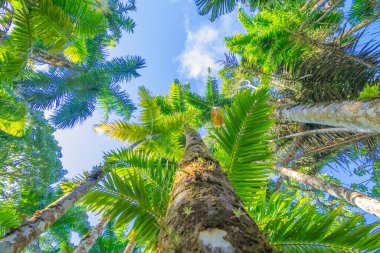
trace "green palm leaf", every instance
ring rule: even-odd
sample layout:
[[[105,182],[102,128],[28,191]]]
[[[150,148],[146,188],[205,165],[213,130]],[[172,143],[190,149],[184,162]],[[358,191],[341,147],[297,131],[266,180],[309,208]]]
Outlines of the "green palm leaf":
[[[253,93],[247,90],[241,91],[235,98],[234,102],[231,107],[227,108],[223,116],[224,126],[212,129],[212,133],[220,147],[230,159],[223,162],[223,166],[237,194],[242,198],[245,205],[250,206],[261,199],[260,194],[265,187],[269,179],[269,169],[271,164],[265,161],[271,158],[272,154],[270,147],[267,141],[269,136],[266,134],[274,122],[270,119],[272,108],[267,103],[269,96],[268,89],[264,88]]]
[[[310,199],[303,197],[299,198],[296,196],[287,197],[282,193],[274,193],[265,205],[256,206],[250,213],[261,229],[267,234],[269,239],[277,252],[369,252],[379,249],[380,245],[380,233],[378,229],[380,222],[376,222],[369,225],[359,225],[362,221],[362,216],[358,215],[348,219],[343,222],[338,222],[342,207],[337,208],[333,211],[324,215],[317,211],[317,206],[311,203]]]

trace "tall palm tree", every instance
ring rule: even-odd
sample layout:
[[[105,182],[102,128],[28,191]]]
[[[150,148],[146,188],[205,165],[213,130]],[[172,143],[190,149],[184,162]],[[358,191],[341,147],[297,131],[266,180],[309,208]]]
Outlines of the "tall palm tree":
[[[28,63],[29,58],[38,63],[48,64],[52,66],[59,66],[72,67],[74,63],[81,63],[88,53],[89,49],[85,42],[93,39],[97,35],[103,36],[108,43],[119,40],[122,29],[132,33],[135,24],[128,14],[136,9],[134,1],[127,1],[122,4],[119,0],[101,1],[79,1],[71,0],[65,1],[61,0],[55,1],[51,0],[23,1],[6,0],[1,2],[0,11],[5,14],[0,16],[1,30],[0,61],[2,65],[1,74],[1,80],[11,80],[15,78],[20,78],[20,74]]]
[[[105,61],[104,48],[102,44],[102,38],[97,42],[92,44],[92,52],[81,66],[77,65],[73,68],[57,68],[48,73],[40,71],[31,75],[24,80],[18,82],[24,99],[28,101],[32,108],[44,110],[49,109],[54,109],[51,119],[52,123],[59,128],[69,128],[91,116],[98,103],[104,111],[107,118],[109,113],[114,112],[120,116],[128,119],[135,108],[128,96],[118,85],[119,82],[127,82],[139,76],[137,70],[144,67],[145,61],[141,58],[137,56],[132,56],[120,57]]]

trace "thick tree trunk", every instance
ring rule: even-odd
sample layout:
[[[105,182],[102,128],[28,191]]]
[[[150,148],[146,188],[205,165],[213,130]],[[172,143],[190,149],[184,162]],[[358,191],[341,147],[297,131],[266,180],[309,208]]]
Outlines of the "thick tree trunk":
[[[99,181],[103,173],[101,166],[82,184],[78,186],[71,192],[63,196],[51,204],[41,211],[37,211],[29,220],[19,227],[6,235],[0,239],[0,253],[13,253],[20,252],[36,239],[44,232],[68,210],[82,197],[87,193],[89,189]]]
[[[80,243],[74,252],[75,253],[85,253],[89,252],[89,251],[103,231],[109,221],[109,218],[107,217],[100,219],[98,222],[88,234],[83,237]]]
[[[249,253],[266,252],[272,252],[272,248],[266,241],[258,227],[245,210],[240,198],[236,195],[220,165],[215,161],[199,136],[193,129],[187,129],[186,134],[186,147],[184,156],[175,178],[168,210],[161,227],[161,232],[158,241],[158,252],[164,253],[183,252],[221,252],[225,253],[232,252],[245,252]]]
[[[279,107],[275,110],[275,114],[280,118],[284,120],[293,121],[304,123],[322,124],[337,127],[341,127],[355,129],[362,129],[371,131],[380,132],[380,100],[374,100],[366,102],[352,101],[347,101],[332,103],[324,103],[311,105],[285,106]]]
[[[335,197],[342,199],[355,206],[363,210],[379,217],[380,217],[380,200],[366,195],[358,192],[353,191],[347,188],[333,184],[321,179],[289,169],[283,167],[279,167],[275,166],[273,169],[281,174],[291,178],[300,182],[306,185],[308,185],[325,192]]]
[[[123,253],[132,253],[136,245],[137,244],[130,241],[124,250]]]

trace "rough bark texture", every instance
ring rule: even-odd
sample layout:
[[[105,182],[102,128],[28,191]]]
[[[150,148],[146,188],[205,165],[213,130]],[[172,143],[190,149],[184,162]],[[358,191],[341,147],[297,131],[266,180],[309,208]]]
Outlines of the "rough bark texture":
[[[99,221],[88,234],[83,237],[80,243],[74,252],[75,253],[85,253],[89,252],[89,251],[103,231],[109,221],[109,218],[107,217],[99,220]]]
[[[302,105],[287,107],[279,107],[275,110],[275,114],[283,120],[295,121],[304,123],[308,123],[328,125],[336,127],[340,127],[356,129],[363,129],[378,132],[380,132],[380,100],[375,100],[366,102],[352,101],[346,101],[338,103],[324,103],[312,105]]]
[[[136,243],[131,242],[130,241],[124,250],[123,253],[132,253],[136,245]]]
[[[257,253],[272,252],[272,248],[266,241],[256,224],[246,212],[240,199],[234,192],[225,174],[209,152],[198,134],[193,130],[189,129],[186,133],[186,147],[184,156],[174,182],[171,198],[166,216],[163,222],[158,242],[157,252],[163,253],[184,252],[217,252],[222,253],[233,252],[238,253],[242,252]],[[236,216],[233,210],[240,210],[241,214]]]
[[[306,185],[309,185],[327,193],[331,195],[344,200],[353,205],[358,207],[365,211],[377,216],[380,217],[380,200],[366,195],[358,192],[353,191],[347,188],[333,184],[321,179],[305,174],[296,171],[281,167],[274,167],[273,169],[278,172],[286,176],[296,180]]]
[[[0,253],[16,253],[20,252],[25,248],[41,234],[45,231],[81,198],[92,186],[96,184],[101,177],[102,173],[101,168],[98,168],[95,173],[82,184],[78,186],[71,192],[63,196],[48,206],[43,211],[38,211],[25,223],[16,229],[7,234],[2,238],[0,240]]]

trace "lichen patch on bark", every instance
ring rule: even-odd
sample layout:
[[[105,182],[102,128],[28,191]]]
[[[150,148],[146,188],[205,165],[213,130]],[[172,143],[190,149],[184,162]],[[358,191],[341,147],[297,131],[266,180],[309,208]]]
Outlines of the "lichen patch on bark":
[[[205,251],[215,253],[213,252],[224,253],[228,253],[233,252],[233,248],[230,242],[229,242],[225,240],[225,236],[227,235],[227,232],[223,230],[215,228],[211,229],[209,229],[201,231],[200,230],[199,237],[199,241],[201,244],[202,250]]]

